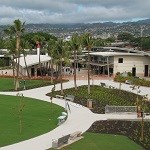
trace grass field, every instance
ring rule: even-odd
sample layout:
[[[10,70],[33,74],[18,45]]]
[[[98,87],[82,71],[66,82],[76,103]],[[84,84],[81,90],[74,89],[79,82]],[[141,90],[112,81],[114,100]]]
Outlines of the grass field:
[[[94,133],[90,133],[86,132],[88,133],[83,134],[84,138],[70,145],[63,148],[61,149],[64,150],[143,150],[143,148],[128,138],[124,136],[120,135],[102,134]]]
[[[14,82],[13,78],[0,78],[0,91],[3,91],[14,90]],[[50,81],[46,80],[42,81],[44,80],[25,80],[25,83],[26,89],[29,89],[33,87],[37,87],[46,84],[44,83],[49,83],[50,85]],[[20,90],[23,90],[24,86],[24,80],[21,79],[19,80]]]
[[[64,109],[54,104],[52,104],[38,100],[33,99],[29,98],[22,98],[23,103],[24,107],[22,113],[23,120],[22,127],[22,133],[20,133],[19,122],[19,106],[21,98],[22,97],[0,95],[0,147],[11,144],[28,139],[32,138],[37,136],[48,132],[56,127],[57,127],[57,119],[58,117]]]

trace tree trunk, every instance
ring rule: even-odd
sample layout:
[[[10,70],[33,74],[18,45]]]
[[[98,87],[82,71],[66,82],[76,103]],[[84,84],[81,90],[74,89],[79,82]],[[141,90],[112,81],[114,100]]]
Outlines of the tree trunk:
[[[62,76],[62,58],[61,56],[60,65],[60,76],[61,88],[61,95],[63,95],[64,94],[63,89]]]
[[[51,83],[53,83],[53,72],[54,74],[53,69],[53,61],[51,57]]]
[[[17,58],[18,62],[17,63],[17,72],[15,86],[15,90],[17,91],[19,87],[19,78],[18,80],[19,76],[19,72],[20,58],[20,38],[18,35],[16,38],[16,44]]]
[[[90,94],[90,58],[89,51],[90,49],[88,47],[88,94]]]
[[[73,72],[74,76],[74,82],[75,90],[77,90],[76,77],[76,58],[77,60],[76,55],[76,50],[74,50],[74,74]]]
[[[30,80],[30,76],[27,64],[25,56],[24,48],[23,50],[23,53],[25,65],[27,72],[28,77]]]
[[[12,67],[13,65],[13,73],[14,83],[14,87],[15,85],[15,65],[14,60],[15,58],[13,54]]]
[[[40,56],[40,48],[39,51],[39,63],[40,71],[40,75],[42,78],[43,80],[43,76],[41,67],[41,63],[40,59],[41,61]]]

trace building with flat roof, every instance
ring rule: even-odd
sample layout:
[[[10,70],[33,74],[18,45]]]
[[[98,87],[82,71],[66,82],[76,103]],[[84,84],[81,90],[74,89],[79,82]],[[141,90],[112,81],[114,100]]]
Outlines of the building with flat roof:
[[[133,76],[148,77],[150,76],[150,54],[142,51],[138,51],[133,49],[122,48],[114,47],[105,47],[99,52],[91,52],[90,55],[91,61],[90,63],[93,73],[100,74],[107,74],[114,75],[118,72],[122,73],[125,72],[131,72]]]

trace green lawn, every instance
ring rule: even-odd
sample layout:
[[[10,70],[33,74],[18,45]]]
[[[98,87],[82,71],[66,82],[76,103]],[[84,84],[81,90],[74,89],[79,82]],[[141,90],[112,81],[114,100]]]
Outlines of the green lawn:
[[[62,150],[143,150],[143,148],[128,138],[124,136],[120,135],[103,134],[93,133],[86,133],[82,136],[84,136],[84,138],[66,147],[62,148]]]
[[[23,118],[22,133],[20,133],[19,122],[19,117],[18,113],[20,101],[21,97],[12,96],[8,96],[0,95],[0,147],[11,144],[28,139],[32,138],[45,133],[57,127],[57,119],[58,117],[64,109],[61,107],[54,104],[51,104],[47,102],[42,101],[29,98],[22,98],[23,103],[24,107],[22,113],[23,111]]]
[[[0,91],[7,91],[14,90],[14,82],[13,78],[0,78]],[[50,84],[50,81],[48,80],[43,80],[45,81],[41,80],[25,80],[25,85],[27,90],[28,89],[41,86],[43,85],[43,86],[47,84]],[[24,80],[20,79],[19,81],[20,85],[20,90],[23,90],[24,86]]]

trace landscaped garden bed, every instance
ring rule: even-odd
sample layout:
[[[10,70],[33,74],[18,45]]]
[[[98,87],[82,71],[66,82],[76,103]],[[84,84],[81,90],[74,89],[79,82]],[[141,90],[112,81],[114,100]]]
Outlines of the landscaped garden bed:
[[[89,96],[87,90],[87,86],[79,86],[77,92],[74,88],[66,89],[64,91],[64,95],[68,94],[76,96],[75,97],[75,102],[85,106],[87,106],[87,100],[92,98],[93,102],[93,109],[90,110],[94,112],[95,113],[104,113],[105,111],[105,106],[107,105],[126,106],[136,106],[137,100],[137,95],[133,93],[117,89],[110,89],[94,85],[95,86],[91,86],[91,93]],[[105,133],[119,134],[127,136],[134,141],[141,145],[148,150],[149,148],[150,150],[150,139],[149,141],[150,133],[150,122],[146,122],[144,128],[144,140],[142,143],[140,139],[141,135],[141,122],[125,121],[99,121],[95,123],[94,123],[90,129],[89,130],[90,132]],[[150,103],[146,101],[144,101],[145,112],[150,112]],[[55,97],[55,95],[60,95],[60,91],[56,91],[47,95],[51,95]],[[142,101],[142,96],[138,96],[138,103],[140,104]]]
[[[116,75],[114,79],[114,81],[121,82],[121,83],[125,83],[126,80],[130,81],[131,83],[135,85],[142,86],[150,87],[150,81],[148,80],[135,77],[129,76],[123,77],[125,76],[120,75]]]
[[[87,86],[82,86],[78,87],[78,90],[73,89],[75,88],[65,89],[64,91],[64,95],[70,94],[68,95],[74,95],[75,97],[74,102],[81,104],[84,106],[87,106],[87,103],[88,99],[92,99],[93,101],[93,107],[92,111],[95,113],[104,113],[106,104],[107,105],[125,106],[136,106],[137,99],[137,95],[133,93],[117,89],[112,89],[106,88],[97,85],[91,86],[91,94],[89,95],[87,90]],[[55,97],[57,95],[61,95],[60,91],[55,91],[55,92],[47,94],[47,95]],[[148,106],[144,108],[146,108],[145,111],[150,112],[150,103],[146,101],[145,100],[145,105]],[[142,100],[142,96],[138,96],[139,103],[139,105]]]
[[[145,140],[141,141],[141,122],[139,121],[97,121],[92,125],[88,131],[90,132],[99,133],[103,134],[103,133],[119,135],[124,135],[128,137],[134,141],[139,144],[147,150],[149,150],[150,148],[150,122],[144,122],[144,139]]]

